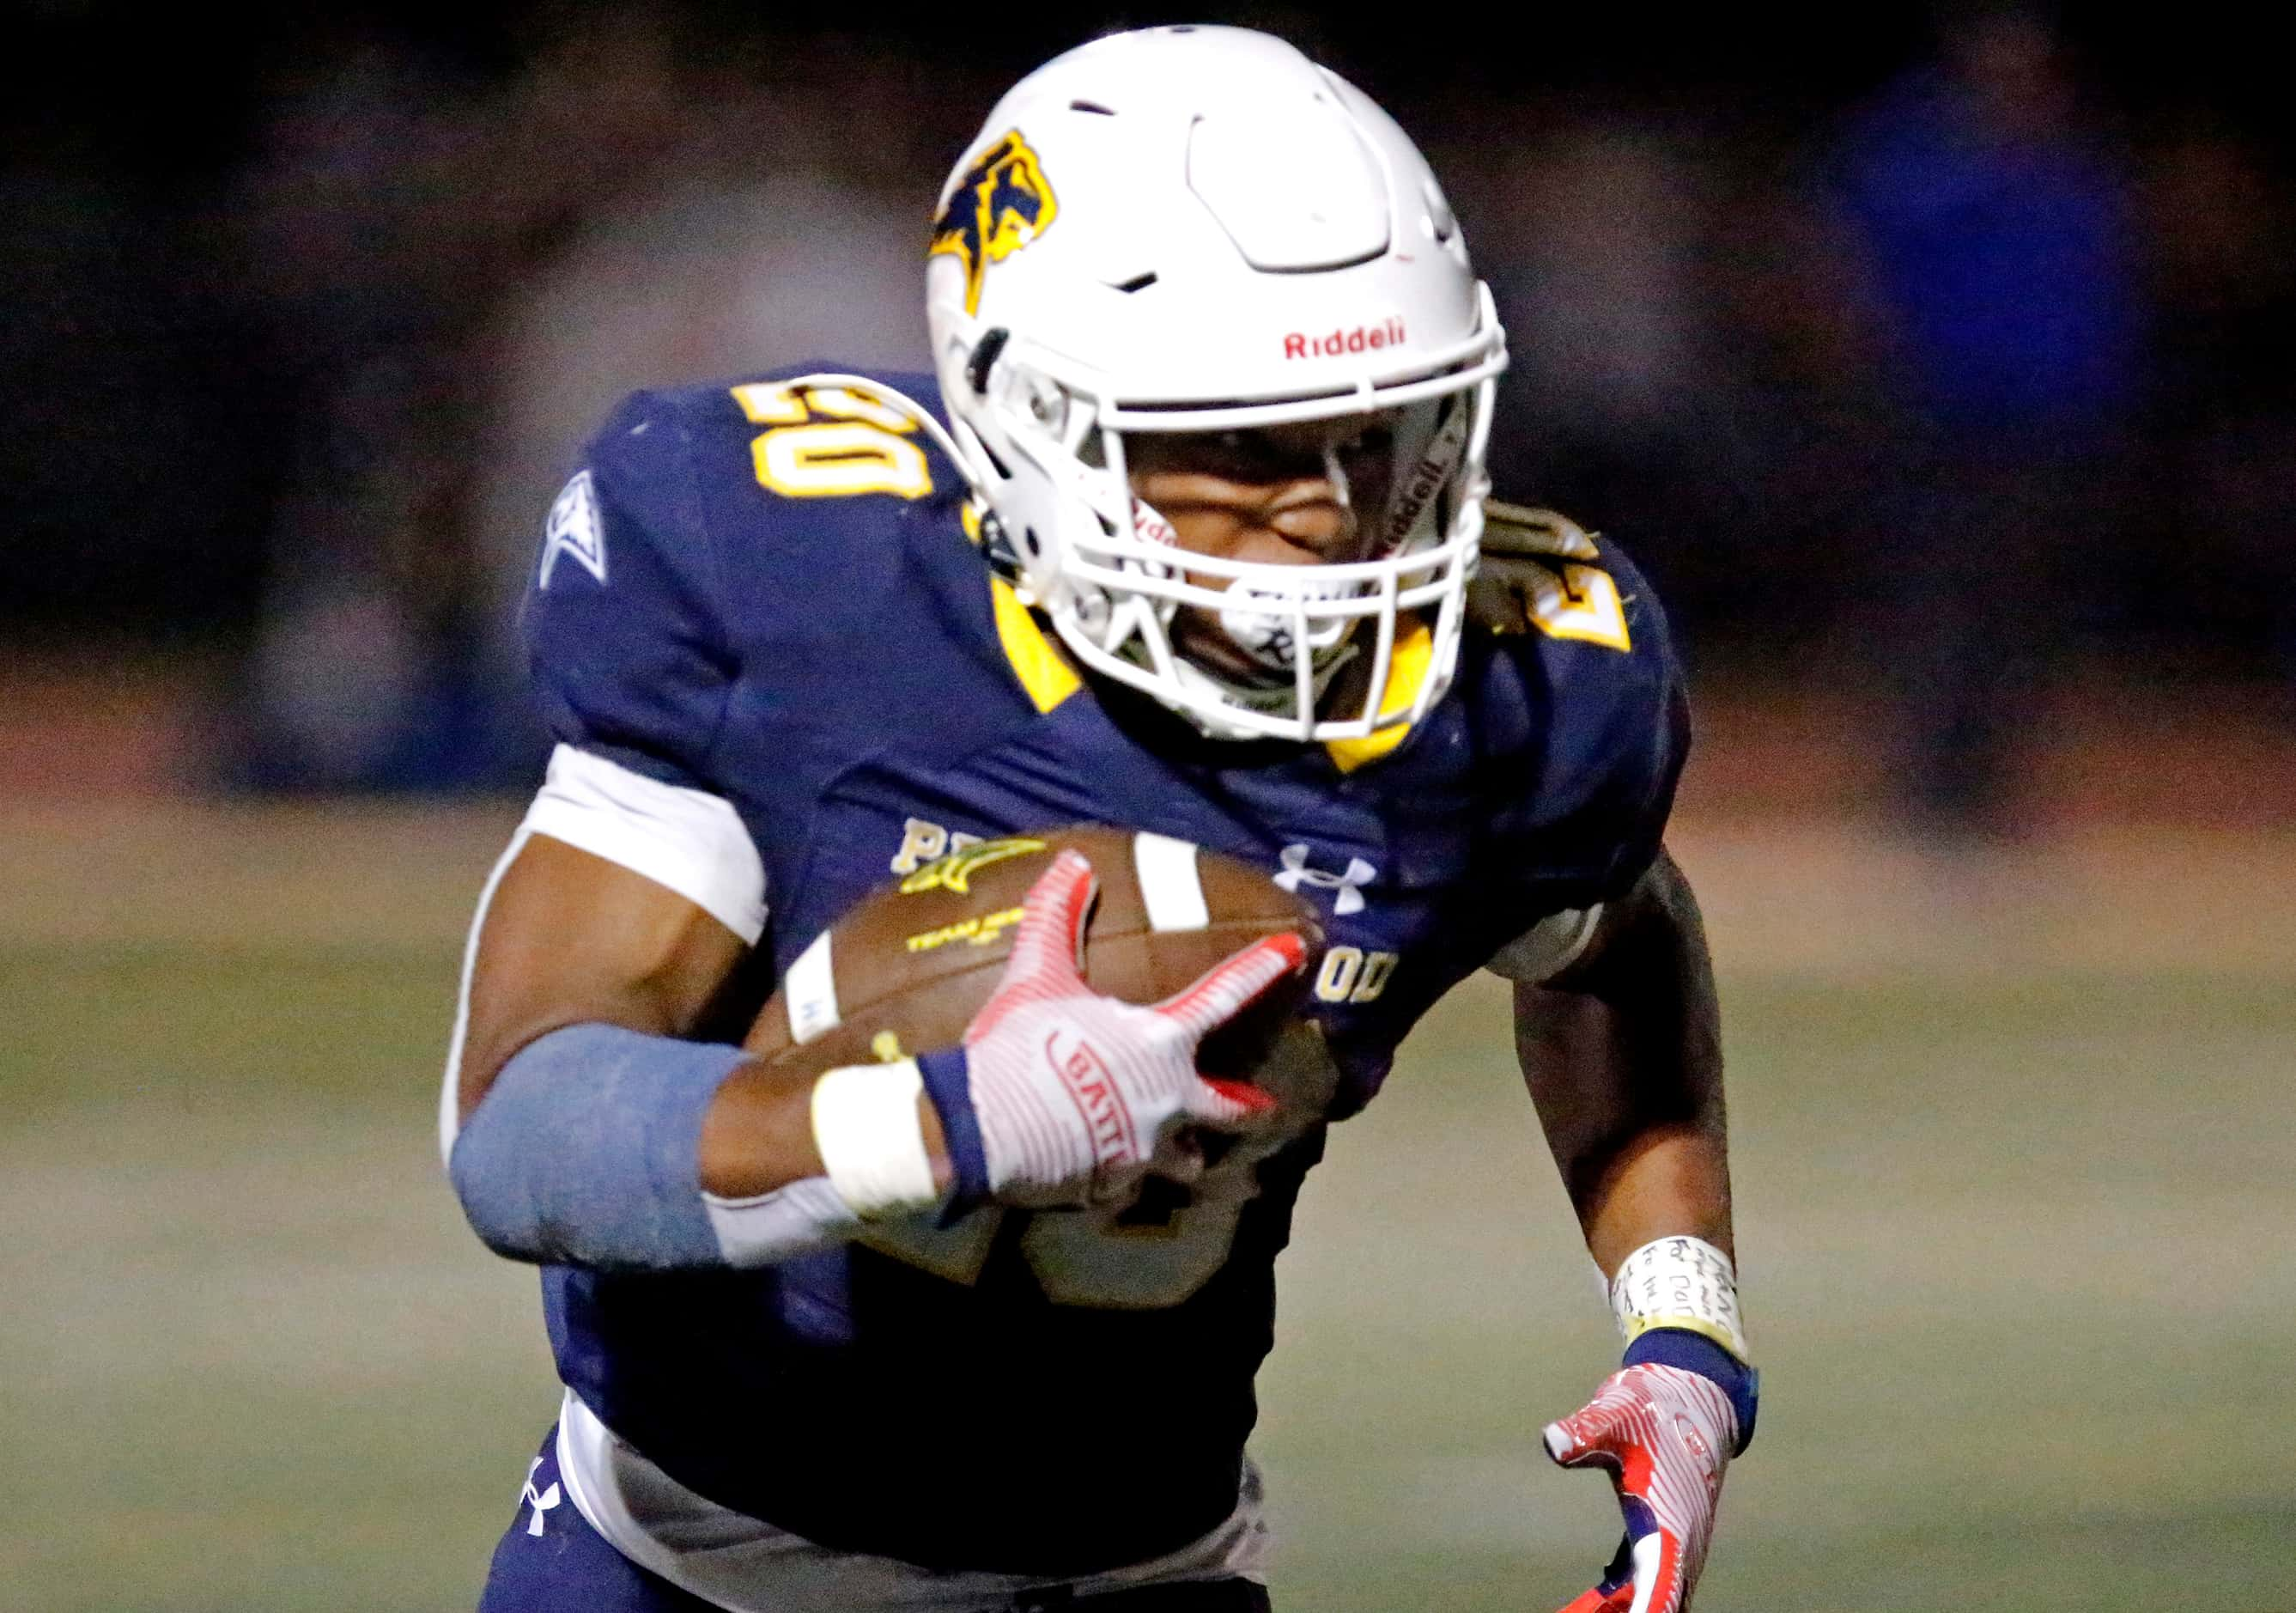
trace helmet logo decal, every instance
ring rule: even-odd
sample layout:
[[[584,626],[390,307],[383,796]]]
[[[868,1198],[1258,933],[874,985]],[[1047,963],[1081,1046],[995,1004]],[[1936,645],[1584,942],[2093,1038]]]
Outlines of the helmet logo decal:
[[[966,268],[966,313],[976,314],[986,264],[999,261],[1030,243],[1054,220],[1058,207],[1036,153],[1016,129],[1008,132],[964,172],[934,224],[928,256],[947,254],[956,258]]]

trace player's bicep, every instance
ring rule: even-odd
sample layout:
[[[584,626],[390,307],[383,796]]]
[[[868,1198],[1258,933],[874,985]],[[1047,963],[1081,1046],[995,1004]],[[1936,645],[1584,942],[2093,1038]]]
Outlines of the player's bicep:
[[[1486,967],[1520,986],[1590,993],[1606,998],[1632,991],[1634,975],[1645,972],[1654,958],[1674,959],[1693,950],[1702,959],[1705,947],[1702,918],[1686,876],[1663,845],[1642,873],[1617,899],[1550,914],[1494,954]]]
[[[765,924],[763,875],[757,852],[732,806],[717,797],[644,778],[599,757],[562,746],[554,757],[549,778],[488,888],[473,927],[442,1117],[442,1143],[451,1146],[454,1127],[474,1109],[505,1062],[522,1047],[565,1025],[599,1022],[652,1034],[680,1035],[693,1029]]]
[[[1514,993],[1516,1044],[1521,1069],[1551,1132],[1614,1130],[1625,1113],[1647,1122],[1660,1111],[1692,1117],[1719,1099],[1718,1012],[1702,919],[1688,881],[1664,849],[1623,896],[1603,905],[1570,962],[1538,978],[1517,978]]]

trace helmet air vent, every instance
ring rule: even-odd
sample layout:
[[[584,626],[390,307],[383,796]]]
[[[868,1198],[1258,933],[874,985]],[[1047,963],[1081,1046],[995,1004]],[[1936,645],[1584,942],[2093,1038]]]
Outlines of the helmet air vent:
[[[1141,273],[1123,281],[1111,283],[1112,289],[1126,293],[1134,293],[1144,290],[1156,284],[1159,278],[1158,273],[1152,270]]]
[[[1431,177],[1423,182],[1423,194],[1427,205],[1426,224],[1437,243],[1447,243],[1456,232],[1457,225],[1456,216],[1439,185]]]
[[[1096,102],[1084,99],[1075,99],[1069,103],[1069,110],[1080,113],[1111,117],[1117,115],[1114,110]]]
[[[986,396],[988,374],[1010,338],[1009,328],[996,325],[985,333],[966,361],[965,373],[967,380],[975,394]]]

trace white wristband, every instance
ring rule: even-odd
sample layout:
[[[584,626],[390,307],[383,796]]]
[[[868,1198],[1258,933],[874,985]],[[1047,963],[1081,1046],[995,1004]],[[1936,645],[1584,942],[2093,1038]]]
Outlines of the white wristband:
[[[839,1067],[821,1075],[813,1088],[810,1108],[815,1142],[832,1185],[857,1215],[868,1219],[924,1209],[939,1198],[918,1111],[923,1081],[914,1059],[889,1064]]]
[[[1734,1263],[1721,1250],[1696,1238],[1678,1235],[1650,1242],[1629,1255],[1610,1283],[1609,1293],[1613,1312],[1628,1344],[1652,1328],[1674,1328],[1697,1332],[1722,1346],[1742,1362],[1751,1359],[1740,1322]]]

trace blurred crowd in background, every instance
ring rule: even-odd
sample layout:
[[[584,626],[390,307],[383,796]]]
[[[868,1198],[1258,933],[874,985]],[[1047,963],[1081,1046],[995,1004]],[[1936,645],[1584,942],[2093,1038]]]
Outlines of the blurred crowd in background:
[[[1658,581],[1702,676],[1873,689],[1903,810],[1929,823],[1982,827],[2049,687],[2226,687],[2283,703],[2296,659],[2296,359],[2289,152],[2238,38],[2162,54],[2046,8],[1980,4],[1882,13],[1851,37],[1770,29],[1718,51],[1706,35],[1483,22],[1397,40],[1394,12],[1361,23],[1285,10],[1226,14],[1277,28],[1381,97],[1430,151],[1497,297],[1514,354],[1494,458],[1502,495],[1563,508],[1627,542]],[[385,6],[323,25],[283,11],[183,39],[184,73],[144,35],[135,71],[88,102],[23,65],[0,183],[8,426],[0,434],[0,648],[12,655],[145,657],[202,681],[212,785],[275,790],[499,788],[529,781],[542,744],[522,704],[514,613],[544,511],[587,433],[623,391],[823,358],[865,366],[922,366],[922,238],[940,178],[1006,82],[1117,18],[1029,12],[839,34],[753,8],[658,3],[441,12]],[[101,63],[125,12],[52,3],[42,36],[77,70]]]

